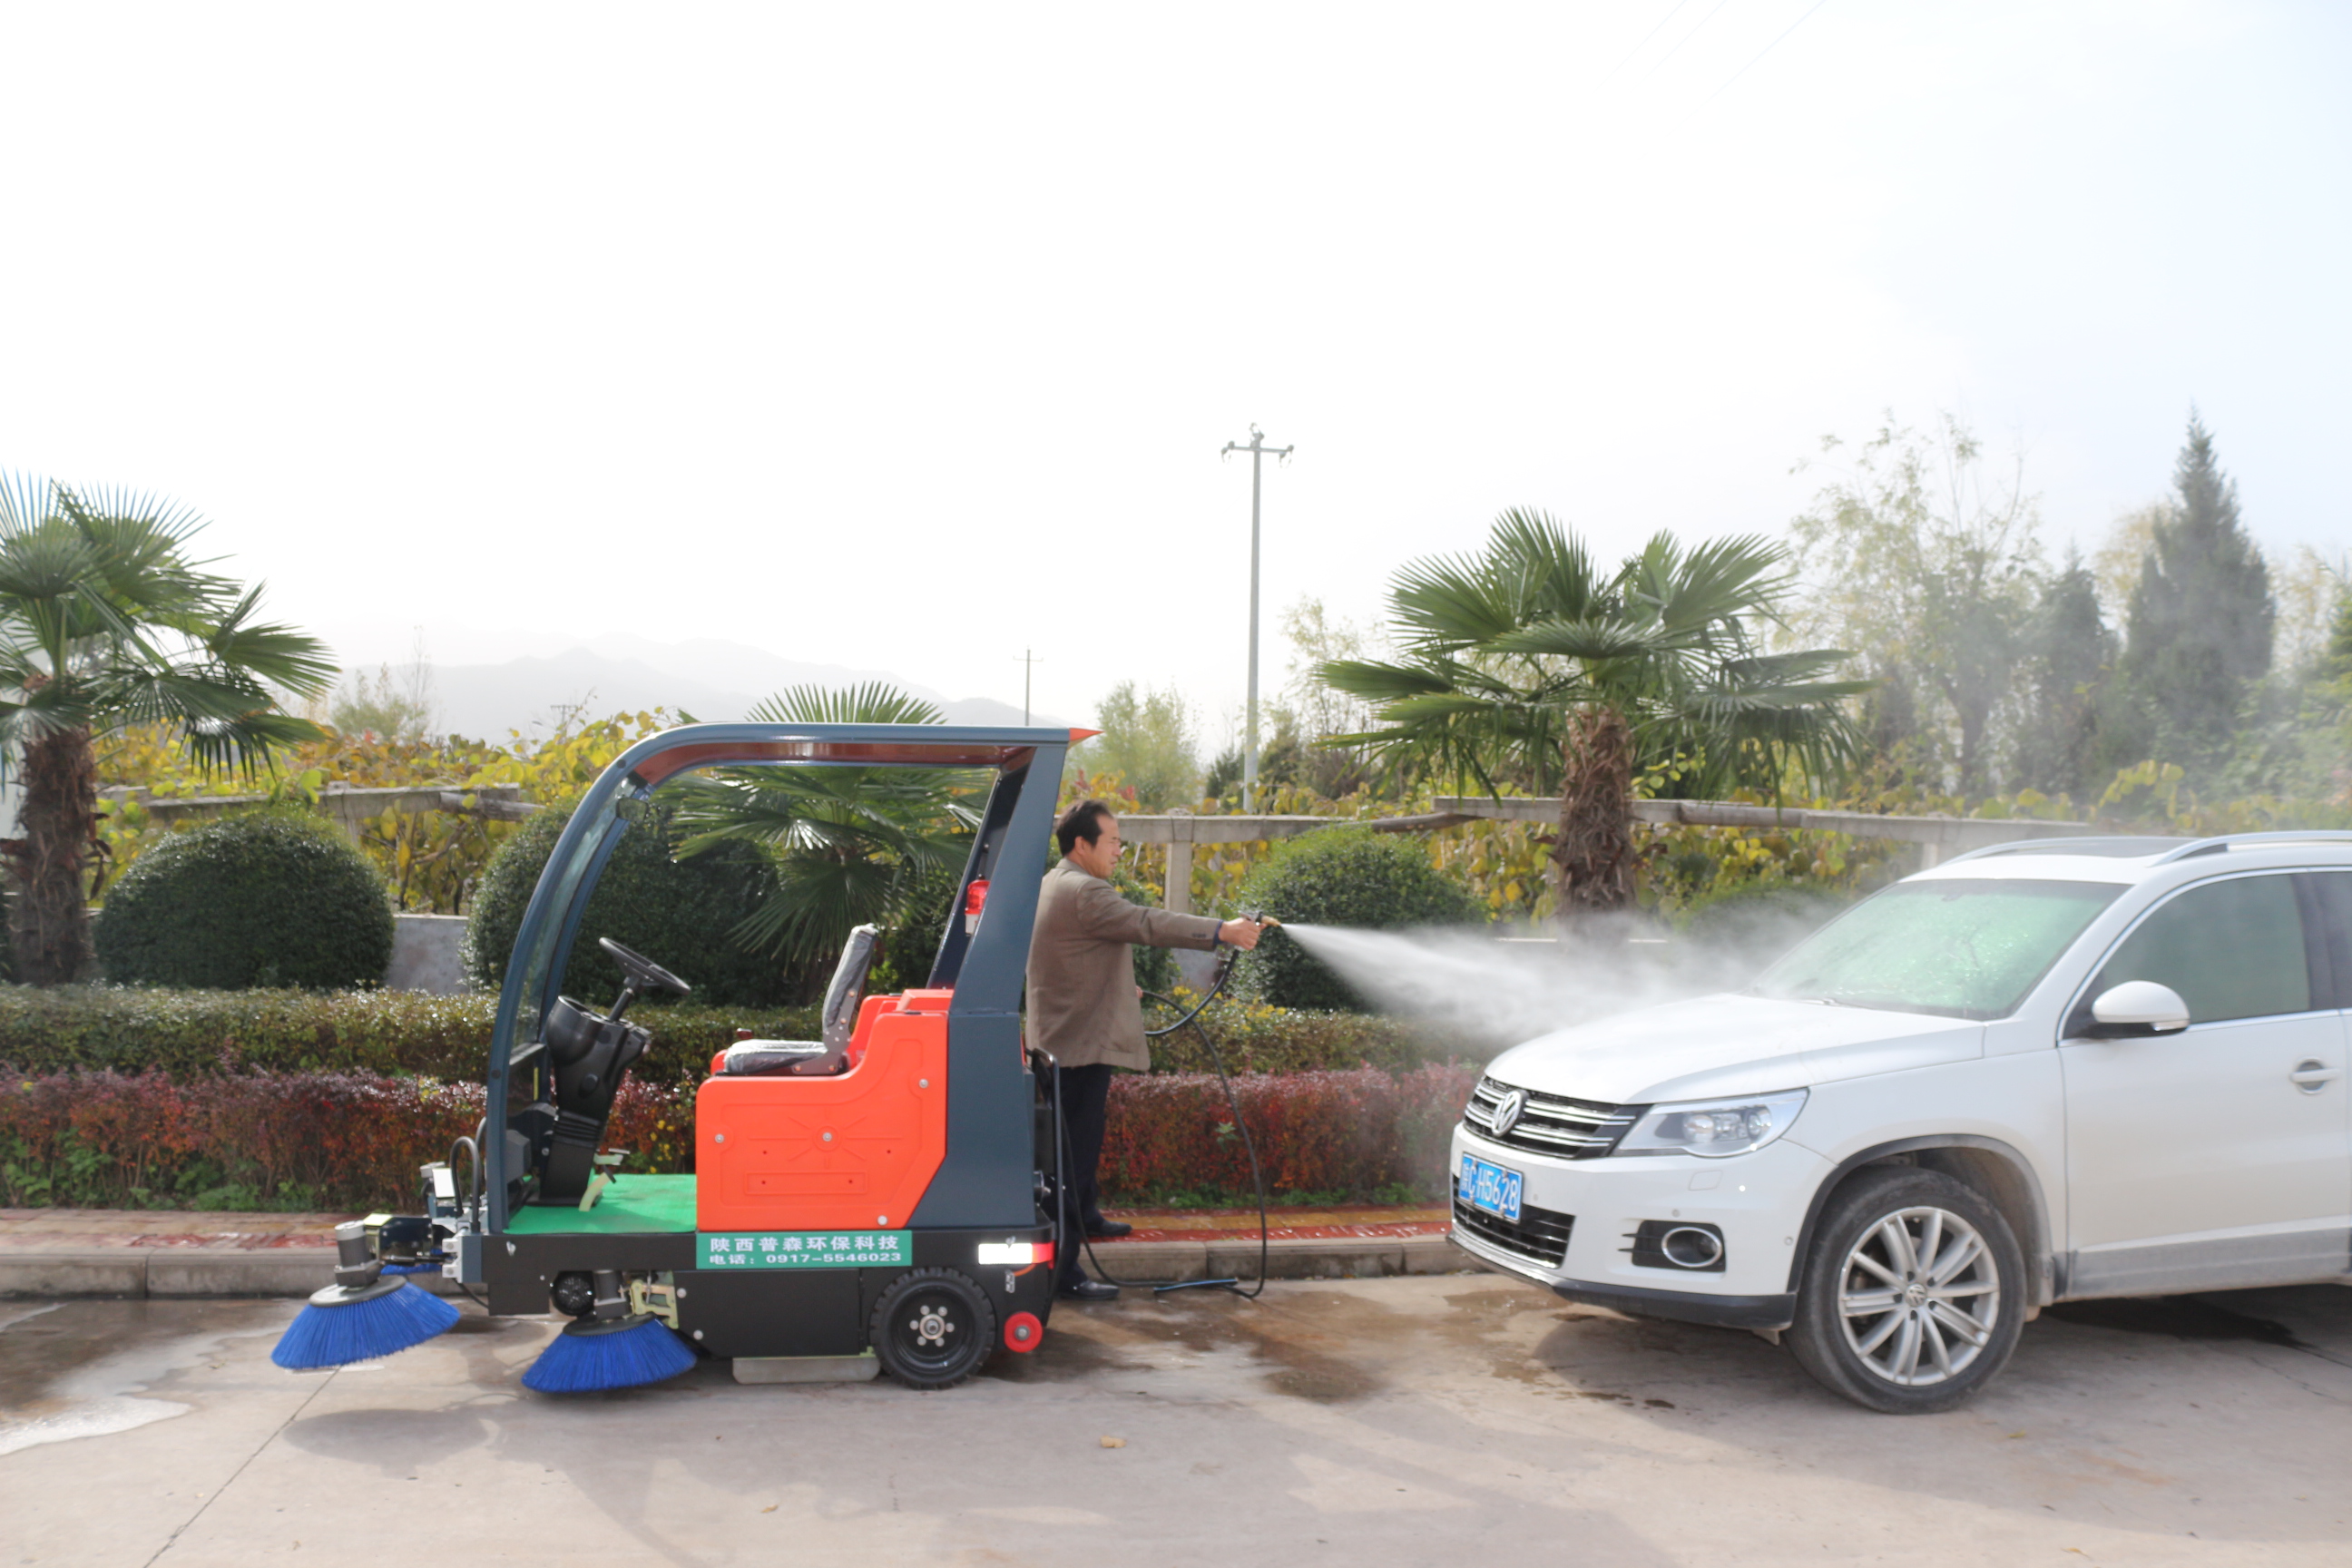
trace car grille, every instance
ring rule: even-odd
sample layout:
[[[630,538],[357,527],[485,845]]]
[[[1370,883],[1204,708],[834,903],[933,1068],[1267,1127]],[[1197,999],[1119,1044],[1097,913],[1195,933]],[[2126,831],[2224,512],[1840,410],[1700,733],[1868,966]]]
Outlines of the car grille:
[[[1523,1203],[1520,1220],[1515,1223],[1474,1208],[1460,1195],[1457,1179],[1453,1204],[1453,1221],[1457,1230],[1466,1232],[1495,1247],[1524,1259],[1555,1268],[1563,1263],[1575,1216]]]
[[[1525,1091],[1525,1105],[1515,1124],[1500,1134],[1493,1127],[1498,1103],[1514,1088],[1483,1076],[1465,1108],[1463,1126],[1480,1136],[1516,1148],[1567,1159],[1594,1159],[1611,1153],[1643,1108],[1605,1104]]]

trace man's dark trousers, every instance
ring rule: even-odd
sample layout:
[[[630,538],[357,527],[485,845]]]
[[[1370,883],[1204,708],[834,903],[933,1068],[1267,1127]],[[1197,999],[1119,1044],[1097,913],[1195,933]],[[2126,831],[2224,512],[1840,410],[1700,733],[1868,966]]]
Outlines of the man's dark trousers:
[[[1084,1234],[1102,1222],[1096,1176],[1105,1136],[1108,1090],[1114,1068],[1106,1063],[1055,1069],[1067,1143],[1061,1249],[1057,1261],[1057,1285],[1066,1288],[1085,1278],[1081,1266]]]

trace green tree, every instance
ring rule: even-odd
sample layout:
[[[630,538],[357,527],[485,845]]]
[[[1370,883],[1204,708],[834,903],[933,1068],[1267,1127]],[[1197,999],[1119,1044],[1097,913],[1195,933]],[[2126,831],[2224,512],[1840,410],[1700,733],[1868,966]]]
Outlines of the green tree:
[[[2102,786],[2113,771],[2099,768],[2099,701],[2115,657],[2115,638],[2102,616],[2094,574],[2077,554],[2070,552],[2064,565],[2042,585],[2039,603],[2025,633],[2024,709],[2016,731],[2015,784],[2076,797]]]
[[[2152,705],[2164,727],[2165,737],[2189,760],[2210,766],[2226,753],[2248,689],[2270,668],[2275,607],[2267,564],[2240,522],[2235,484],[2219,468],[2210,435],[2193,413],[2176,468],[2174,505],[2157,521],[2126,616],[2122,669],[2137,694]]]
[[[342,735],[356,738],[370,736],[387,742],[415,742],[434,731],[438,711],[432,665],[425,653],[420,637],[410,660],[399,667],[382,662],[373,674],[362,669],[349,686],[336,690],[330,711],[334,729]]]
[[[1632,899],[1632,786],[1637,766],[1679,762],[1685,787],[1708,794],[1745,785],[1776,791],[1791,764],[1821,777],[1851,756],[1853,732],[1839,705],[1868,684],[1823,679],[1850,656],[1838,649],[1766,653],[1759,633],[1777,614],[1789,586],[1786,550],[1758,536],[1737,537],[1687,548],[1663,531],[1612,572],[1601,570],[1581,542],[1544,513],[1516,510],[1501,514],[1483,552],[1411,562],[1391,581],[1394,661],[1332,660],[1319,667],[1324,682],[1375,704],[1380,727],[1338,739],[1423,764],[1491,792],[1507,784],[1561,797],[1561,823],[1553,846],[1563,917],[1622,908]]]
[[[2322,678],[2330,682],[2352,681],[2352,586],[2338,593],[2332,613],[2329,634],[2320,668]]]
[[[185,549],[204,521],[179,506],[146,496],[72,489],[47,480],[0,479],[0,742],[15,749],[23,792],[19,837],[0,841],[15,891],[9,919],[19,979],[40,985],[73,980],[87,965],[90,950],[87,908],[98,829],[93,741],[136,724],[163,724],[201,767],[247,769],[268,763],[274,748],[320,737],[318,726],[280,710],[272,689],[307,697],[324,692],[336,671],[322,645],[306,634],[257,618],[261,591],[203,571]]]
[[[731,940],[780,959],[800,975],[804,992],[823,984],[853,927],[866,923],[902,930],[910,915],[939,904],[940,882],[957,879],[980,817],[974,803],[978,774],[950,770],[790,766],[726,769],[674,782],[667,795],[675,801],[679,859],[688,861],[728,843],[749,841],[764,847],[775,859],[779,890],[743,917]],[[806,686],[785,689],[751,710],[748,719],[763,723],[940,723],[938,708],[881,682],[843,690]],[[936,941],[936,930],[907,932],[907,941]],[[893,962],[903,966],[909,955],[898,951]]]
[[[2014,471],[2004,479],[1989,475],[1981,443],[1949,414],[1927,436],[1897,425],[1891,416],[1858,451],[1852,470],[1825,487],[1790,526],[1812,594],[1797,625],[1800,637],[1830,637],[1860,650],[1872,671],[1901,679],[1914,704],[1916,761],[1944,775],[1935,782],[1969,795],[1989,793],[1997,713],[2010,697],[2038,598],[2040,570],[2035,505]],[[1832,453],[1843,444],[1832,437],[1822,446]]]
[[[1199,798],[1202,774],[1190,705],[1177,689],[1139,689],[1132,680],[1123,680],[1099,700],[1095,724],[1101,733],[1076,748],[1073,758],[1090,773],[1117,773],[1135,795],[1137,807],[1147,811],[1191,804]]]

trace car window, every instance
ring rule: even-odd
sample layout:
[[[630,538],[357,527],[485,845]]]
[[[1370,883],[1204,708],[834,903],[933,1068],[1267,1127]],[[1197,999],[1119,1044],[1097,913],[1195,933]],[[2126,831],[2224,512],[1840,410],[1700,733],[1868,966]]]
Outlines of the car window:
[[[2239,878],[2185,889],[2145,918],[2112,955],[2089,994],[2094,996],[2127,981],[2151,981],[2170,987],[2187,1002],[2193,1023],[2303,1012],[2312,1007],[2312,990],[2301,915],[2291,876],[2269,875]]]
[[[1811,937],[1766,972],[1755,989],[1763,995],[1986,1019],[2008,1016],[2095,916],[2123,891],[2117,884],[2022,879],[1942,879],[1900,883],[1866,900]]]
[[[2352,1009],[2352,872],[2336,871],[2309,874],[2305,880],[2315,895],[2315,904],[2306,906],[2307,919],[2315,908],[2321,915],[2322,936],[2314,945],[2319,952],[2314,966],[2332,975],[2332,994],[2315,996],[2316,1005]]]

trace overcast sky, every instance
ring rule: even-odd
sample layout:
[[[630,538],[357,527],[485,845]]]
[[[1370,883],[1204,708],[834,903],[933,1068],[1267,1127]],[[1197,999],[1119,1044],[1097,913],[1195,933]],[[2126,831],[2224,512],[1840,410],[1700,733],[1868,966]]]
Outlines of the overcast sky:
[[[1692,535],[1782,527],[1821,479],[1790,471],[1822,437],[1955,409],[2023,459],[2053,540],[2095,544],[2115,515],[2162,489],[2194,403],[2266,548],[2350,542],[2352,6],[2315,4],[1900,4],[1894,0],[1556,0],[1535,5],[14,5],[1,25],[0,181],[12,229],[0,263],[0,468],[163,492],[213,518],[208,544],[355,662],[402,655],[416,625],[445,665],[632,635],[730,637],[794,658],[887,668],[954,695],[1020,699],[1023,648],[1038,651],[1037,707],[1078,718],[1118,679],[1181,685],[1220,734],[1243,689],[1250,473],[1218,452],[1255,421],[1296,458],[1266,473],[1265,581],[1270,685],[1283,660],[1274,614],[1304,594],[1362,618],[1406,558],[1475,545],[1502,507],[1545,506],[1620,552],[1661,526]]]

